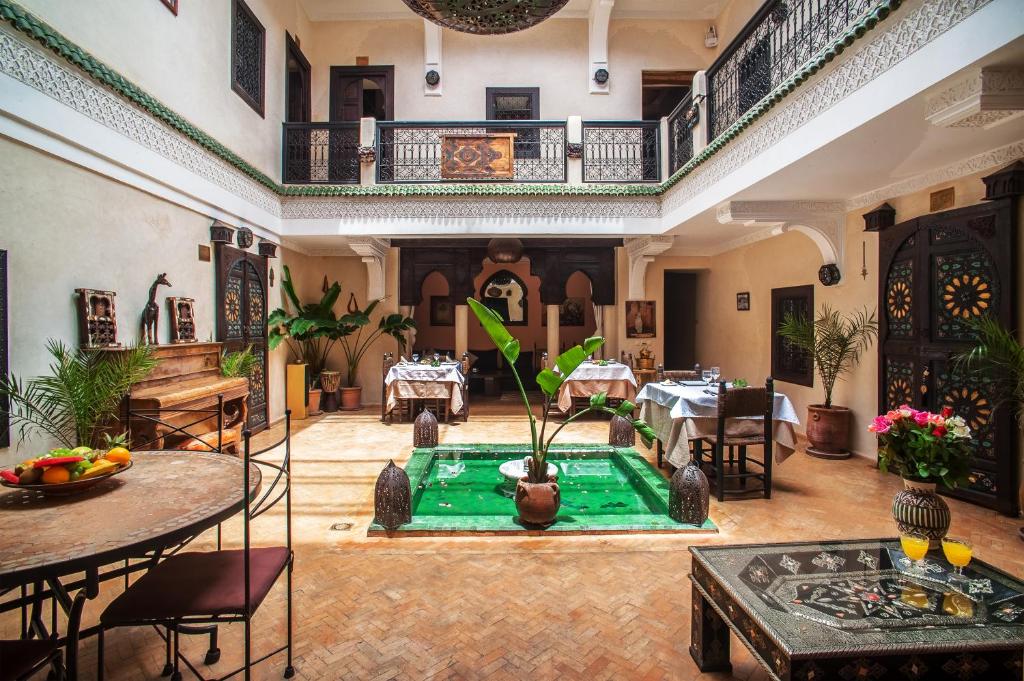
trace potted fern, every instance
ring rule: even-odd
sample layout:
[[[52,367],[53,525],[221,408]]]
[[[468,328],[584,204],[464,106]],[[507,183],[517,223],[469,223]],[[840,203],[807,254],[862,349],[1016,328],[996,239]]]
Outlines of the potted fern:
[[[564,380],[591,354],[603,345],[605,339],[598,337],[589,338],[558,356],[555,360],[558,372],[545,368],[538,373],[536,380],[544,395],[543,416],[539,424],[516,367],[521,343],[508,332],[500,315],[475,299],[469,298],[467,303],[510,368],[529,421],[531,437],[531,455],[527,458],[526,475],[518,481],[514,498],[521,523],[530,526],[547,527],[555,521],[560,505],[560,493],[556,476],[548,473],[547,456],[552,443],[564,427],[587,414],[598,411],[627,418],[648,446],[656,436],[652,429],[641,420],[630,418],[635,406],[626,399],[614,410],[606,406],[606,395],[602,393],[591,397],[590,406],[567,419],[547,435],[551,401],[555,399]]]
[[[787,314],[776,333],[809,354],[820,377],[824,391],[824,403],[808,406],[807,438],[810,444],[806,453],[822,458],[846,458],[850,456],[849,447],[851,411],[848,407],[834,405],[832,398],[835,385],[840,377],[852,371],[857,365],[863,352],[867,350],[877,337],[878,327],[875,311],[868,312],[866,308],[846,316],[824,303],[813,320],[801,315]]]

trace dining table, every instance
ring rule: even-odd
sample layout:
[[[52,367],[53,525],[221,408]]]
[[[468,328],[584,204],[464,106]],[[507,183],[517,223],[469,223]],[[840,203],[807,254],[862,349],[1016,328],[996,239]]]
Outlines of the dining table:
[[[462,372],[460,361],[442,362],[437,366],[407,361],[397,363],[389,369],[385,378],[386,404],[386,413],[391,413],[398,405],[400,400],[439,400],[448,403],[448,414],[452,415],[461,413],[464,406],[463,389],[466,379]]]
[[[226,454],[185,451],[148,451],[133,453],[131,468],[77,493],[64,496],[14,488],[0,487],[0,526],[4,527],[4,539],[0,544],[0,613],[22,610],[21,638],[46,638],[58,635],[57,607],[65,613],[67,631],[58,639],[65,648],[65,667],[76,668],[78,640],[96,632],[97,626],[83,628],[81,620],[85,601],[97,597],[102,583],[148,568],[168,552],[172,552],[241,511],[244,507],[242,459]],[[261,472],[250,463],[250,498],[255,498],[261,488]]]
[[[629,365],[614,360],[602,361],[587,360],[578,366],[563,382],[559,389],[557,403],[559,410],[564,413],[571,412],[573,398],[588,398],[603,392],[611,399],[632,399],[636,393],[637,381]]]
[[[637,394],[636,401],[640,408],[640,418],[652,428],[664,449],[666,460],[675,468],[684,467],[690,458],[690,441],[715,434],[717,428],[718,408],[718,389],[701,381],[667,381],[646,383]],[[796,447],[795,427],[801,425],[792,402],[786,395],[776,391],[774,395],[773,420],[774,461],[781,463],[793,453]],[[729,419],[726,425],[727,433],[736,436],[761,434],[763,430],[763,416]]]

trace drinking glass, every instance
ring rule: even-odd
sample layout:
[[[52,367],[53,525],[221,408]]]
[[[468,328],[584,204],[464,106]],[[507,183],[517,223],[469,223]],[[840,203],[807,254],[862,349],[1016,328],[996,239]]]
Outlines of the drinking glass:
[[[710,385],[712,382],[712,372],[709,370],[702,370],[702,378],[704,382]]]
[[[716,366],[712,366],[710,370],[712,377],[712,381],[717,383],[721,375],[720,367]]]
[[[967,579],[963,574],[963,568],[969,564],[972,558],[972,552],[973,548],[971,543],[963,539],[946,537],[941,540],[943,552],[948,562],[954,566],[955,570],[949,577],[949,581],[963,581]]]
[[[914,532],[908,532],[900,534],[901,547],[906,556],[913,561],[912,572],[920,573],[923,567],[921,562],[927,553],[930,543],[929,539],[925,534]]]
[[[419,363],[420,359],[420,355],[417,351],[412,354],[412,361],[415,363]]]

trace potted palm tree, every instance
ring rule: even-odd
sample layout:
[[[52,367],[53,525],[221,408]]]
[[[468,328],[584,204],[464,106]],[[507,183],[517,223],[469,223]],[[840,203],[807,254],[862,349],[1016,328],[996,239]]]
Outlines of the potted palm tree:
[[[357,410],[361,408],[361,387],[357,383],[359,366],[368,349],[382,336],[390,336],[397,341],[400,352],[405,348],[406,341],[405,332],[415,328],[415,321],[410,317],[403,317],[399,312],[382,316],[374,328],[371,323],[371,316],[377,306],[382,301],[376,300],[369,303],[365,310],[356,309],[338,320],[336,333],[344,354],[346,363],[346,385],[341,388],[341,410]]]
[[[849,458],[850,419],[851,411],[848,407],[834,405],[832,400],[833,390],[838,379],[856,367],[863,352],[869,348],[877,336],[878,326],[875,311],[869,313],[866,308],[846,316],[824,304],[813,321],[802,315],[787,314],[776,333],[810,354],[821,380],[825,395],[824,404],[808,405],[807,437],[810,444],[806,453],[822,458]]]
[[[641,420],[631,418],[635,405],[625,399],[615,410],[606,406],[606,395],[602,393],[591,397],[590,406],[567,419],[547,435],[550,406],[565,379],[591,354],[603,345],[605,339],[598,337],[589,338],[558,356],[555,361],[558,372],[545,368],[538,373],[536,380],[544,395],[543,416],[539,425],[516,367],[521,345],[507,330],[500,315],[475,299],[469,298],[467,303],[511,369],[519,394],[529,419],[531,438],[531,455],[527,458],[526,475],[518,481],[514,498],[521,523],[530,526],[547,527],[555,521],[560,505],[560,494],[556,476],[548,473],[547,455],[553,441],[565,426],[589,413],[599,411],[627,418],[648,446],[656,436],[652,429]]]

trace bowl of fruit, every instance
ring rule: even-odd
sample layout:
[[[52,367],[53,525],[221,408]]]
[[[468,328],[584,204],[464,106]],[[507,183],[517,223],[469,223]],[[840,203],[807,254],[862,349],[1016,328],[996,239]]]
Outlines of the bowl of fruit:
[[[24,461],[11,470],[0,470],[0,482],[4,487],[41,492],[48,495],[66,495],[81,492],[104,480],[119,474],[132,467],[131,453],[124,446],[116,446],[109,449],[95,449],[88,447],[54,449],[43,455]]]

